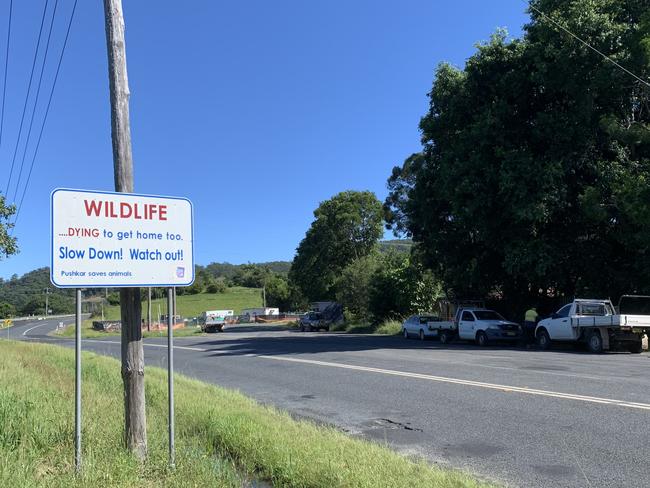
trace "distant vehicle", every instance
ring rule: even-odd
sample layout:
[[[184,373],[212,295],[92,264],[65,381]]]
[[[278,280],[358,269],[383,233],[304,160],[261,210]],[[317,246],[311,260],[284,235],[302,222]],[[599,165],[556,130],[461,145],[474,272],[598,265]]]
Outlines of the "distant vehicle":
[[[535,337],[540,348],[546,349],[550,348],[552,341],[580,343],[586,344],[589,351],[593,353],[599,353],[610,349],[614,346],[625,348],[633,353],[641,353],[643,349],[643,343],[644,335],[650,334],[650,297],[626,295],[620,298],[618,312],[610,300],[592,299],[577,299],[561,308],[550,317],[540,321],[536,329]]]
[[[300,329],[302,332],[322,329],[328,331],[329,329],[329,323],[323,316],[322,312],[317,312],[311,311],[300,317],[299,322]]]
[[[210,333],[211,332],[223,331],[226,320],[227,317],[231,317],[235,314],[233,310],[215,310],[213,311],[207,311],[202,314],[199,321],[202,331]]]
[[[279,316],[279,308],[269,307],[262,307],[258,308],[243,309],[241,313],[244,319],[250,322],[255,322],[258,316],[262,317],[275,316]]]
[[[404,338],[417,337],[421,340],[425,340],[427,338],[439,337],[439,331],[437,324],[442,320],[438,317],[430,314],[424,315],[414,315],[405,320],[402,325],[402,333]]]

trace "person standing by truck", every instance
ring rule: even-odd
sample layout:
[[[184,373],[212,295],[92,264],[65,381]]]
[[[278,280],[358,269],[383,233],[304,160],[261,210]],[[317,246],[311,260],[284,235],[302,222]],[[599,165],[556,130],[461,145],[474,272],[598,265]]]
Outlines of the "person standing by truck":
[[[524,345],[528,348],[535,342],[535,331],[539,317],[536,307],[532,307],[525,312],[524,329],[522,336]]]

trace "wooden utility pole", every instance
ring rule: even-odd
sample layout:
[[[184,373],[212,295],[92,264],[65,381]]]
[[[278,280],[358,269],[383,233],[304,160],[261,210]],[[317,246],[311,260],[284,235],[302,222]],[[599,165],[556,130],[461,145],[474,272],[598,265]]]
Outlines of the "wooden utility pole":
[[[104,0],[110,89],[112,138],[115,190],[119,192],[134,192],[134,187],[129,115],[129,93],[126,63],[124,21],[121,0]],[[144,363],[141,322],[141,301],[139,288],[120,288],[121,321],[121,370],[124,387],[125,425],[125,438],[126,446],[138,459],[145,460],[147,453],[146,416],[145,410]]]

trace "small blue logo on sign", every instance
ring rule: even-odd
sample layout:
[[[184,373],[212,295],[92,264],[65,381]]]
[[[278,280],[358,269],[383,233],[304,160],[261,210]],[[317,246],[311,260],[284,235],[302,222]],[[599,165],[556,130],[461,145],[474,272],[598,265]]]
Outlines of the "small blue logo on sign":
[[[176,270],[176,274],[178,278],[183,278],[185,274],[185,268],[183,267],[177,267]]]

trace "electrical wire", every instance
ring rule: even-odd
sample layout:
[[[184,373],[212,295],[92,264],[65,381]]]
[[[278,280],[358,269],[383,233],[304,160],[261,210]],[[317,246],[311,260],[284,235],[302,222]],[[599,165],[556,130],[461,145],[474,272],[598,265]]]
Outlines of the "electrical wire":
[[[17,139],[8,180],[5,195],[8,195],[8,193],[13,173],[16,157],[22,133],[23,124],[26,111],[34,73],[36,63],[42,35],[42,32],[49,0],[45,0],[45,3],[42,16],[38,37],[36,48],[32,65],[31,72],[26,95]]]
[[[569,29],[553,19],[531,3],[528,3],[529,7],[554,25],[590,49],[595,52],[614,65],[646,86],[650,88],[650,83],[623,66],[614,60],[609,56],[605,54],[569,30]]]
[[[3,130],[4,114],[6,94],[7,74],[8,70],[9,50],[10,39],[12,19],[13,0],[10,0],[9,7],[8,25],[7,36],[6,51],[4,71],[4,77],[2,97],[2,105],[0,113],[0,146],[1,148]]]
[[[13,201],[16,202],[16,197],[19,191],[21,179],[28,147],[31,136],[33,124],[38,104],[43,77],[45,70],[52,32],[59,0],[55,0],[47,38],[46,45],[43,57],[42,65],[35,97],[35,99],[25,143],[16,185],[14,193]]]
[[[48,100],[39,134],[31,162],[29,172],[27,178],[17,210],[13,225],[12,231],[14,230],[18,220],[25,196],[27,192],[32,173],[46,123],[59,74],[67,44],[77,5],[78,0],[75,0],[70,17],[60,56],[58,62],[53,83]]]

